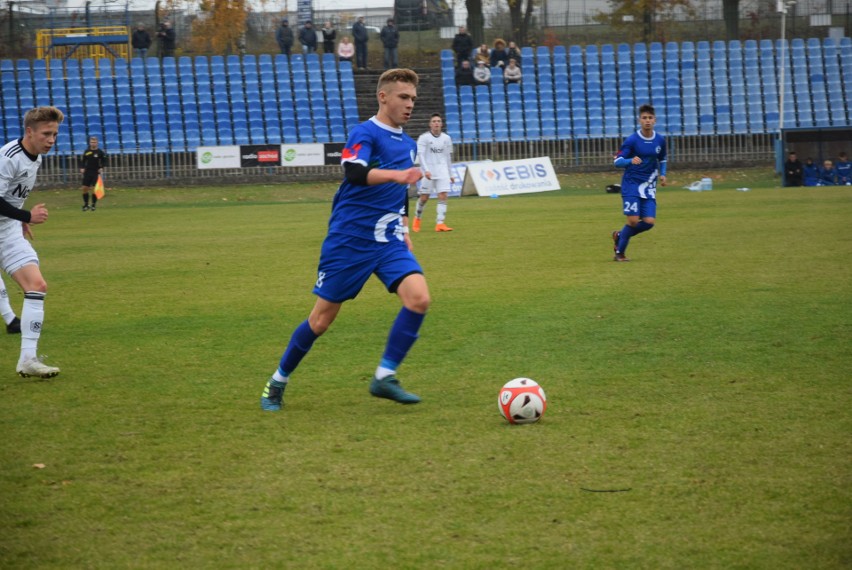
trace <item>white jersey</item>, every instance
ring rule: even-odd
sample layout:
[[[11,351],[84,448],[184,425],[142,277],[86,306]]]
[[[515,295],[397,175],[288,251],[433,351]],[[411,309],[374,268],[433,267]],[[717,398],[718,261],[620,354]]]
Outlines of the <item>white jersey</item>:
[[[37,174],[42,161],[41,155],[31,155],[23,147],[20,140],[13,140],[0,148],[0,197],[15,208],[22,209],[28,196],[35,185]],[[21,222],[17,220],[0,215],[0,236],[8,235],[13,232],[17,234],[21,234]]]
[[[430,132],[426,132],[419,137],[417,143],[420,166],[423,172],[430,172],[432,180],[448,179],[452,178],[452,138],[447,134],[442,132],[436,137]]]

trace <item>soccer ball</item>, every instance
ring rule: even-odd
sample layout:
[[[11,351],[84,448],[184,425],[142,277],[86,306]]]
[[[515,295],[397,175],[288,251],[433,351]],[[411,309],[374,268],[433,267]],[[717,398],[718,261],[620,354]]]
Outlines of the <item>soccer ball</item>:
[[[533,423],[539,420],[546,410],[546,397],[544,391],[538,383],[528,378],[516,378],[506,383],[501,389],[498,398],[498,406],[503,417],[512,424],[522,424]]]

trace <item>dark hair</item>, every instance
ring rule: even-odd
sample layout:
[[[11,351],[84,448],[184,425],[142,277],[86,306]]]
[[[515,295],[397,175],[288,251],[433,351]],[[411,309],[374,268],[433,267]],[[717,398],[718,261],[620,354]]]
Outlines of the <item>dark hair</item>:
[[[643,114],[650,114],[654,116],[656,116],[655,110],[653,106],[649,104],[644,104],[639,107],[638,112],[640,116]]]
[[[430,116],[430,121],[431,119],[431,118],[438,117],[443,119],[443,118],[441,114],[436,112],[437,113],[434,113]]]

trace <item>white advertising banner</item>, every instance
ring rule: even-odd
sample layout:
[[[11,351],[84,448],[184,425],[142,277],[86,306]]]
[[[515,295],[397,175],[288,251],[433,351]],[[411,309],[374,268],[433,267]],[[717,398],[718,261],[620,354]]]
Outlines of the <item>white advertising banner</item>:
[[[281,166],[321,166],[325,165],[325,146],[321,143],[313,143],[311,144],[301,144],[281,145]]]
[[[467,167],[469,163],[465,162],[459,162],[451,164],[451,170],[454,181],[450,185],[450,190],[447,195],[450,197],[460,197],[462,194],[463,183]],[[416,186],[419,191],[425,178],[423,178],[417,182]],[[430,195],[431,198],[437,198],[437,192],[432,191]]]
[[[545,191],[559,190],[560,186],[549,156],[528,159],[494,162],[469,163],[463,185],[466,190],[472,185],[480,196],[497,196]]]
[[[197,168],[202,169],[225,168],[241,168],[240,146],[227,146],[205,147],[199,146],[197,149]]]

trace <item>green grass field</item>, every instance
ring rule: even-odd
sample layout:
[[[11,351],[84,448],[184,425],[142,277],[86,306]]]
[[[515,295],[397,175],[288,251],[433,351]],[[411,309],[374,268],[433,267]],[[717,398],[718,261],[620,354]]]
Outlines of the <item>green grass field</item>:
[[[698,193],[680,189],[702,173],[676,173],[659,196],[658,227],[631,242],[629,264],[612,263],[610,232],[623,224],[618,197],[602,193],[615,174],[564,175],[562,191],[495,199],[471,197],[451,200],[448,222],[456,232],[415,234],[415,251],[426,271],[434,301],[417,343],[399,373],[404,385],[425,399],[419,406],[403,406],[370,397],[366,391],[399,304],[374,279],[319,341],[292,378],[284,412],[261,413],[258,398],[293,329],[310,311],[317,258],[336,184],[112,190],[95,213],[80,213],[78,191],[42,191],[29,198],[52,209],[49,223],[33,228],[49,290],[40,352],[63,373],[52,381],[23,380],[13,373],[20,341],[4,333],[0,345],[0,568],[505,568],[838,569],[852,566],[852,330],[850,249],[846,236],[852,193],[848,187],[780,189],[767,171],[741,170],[718,175],[714,191]],[[519,375],[537,379],[547,391],[550,406],[539,424],[510,427],[497,412],[497,392],[503,383]],[[17,310],[23,297],[6,278]],[[435,221],[431,201],[423,227]]]

